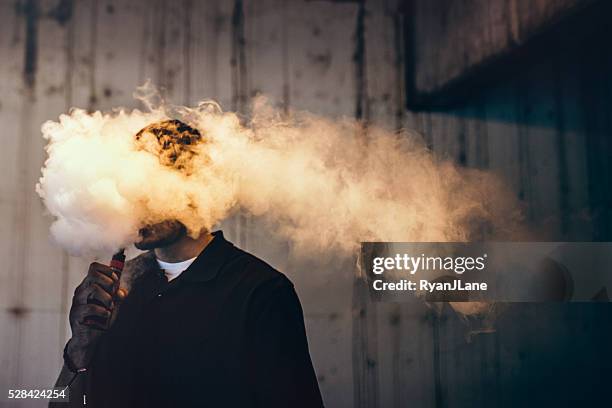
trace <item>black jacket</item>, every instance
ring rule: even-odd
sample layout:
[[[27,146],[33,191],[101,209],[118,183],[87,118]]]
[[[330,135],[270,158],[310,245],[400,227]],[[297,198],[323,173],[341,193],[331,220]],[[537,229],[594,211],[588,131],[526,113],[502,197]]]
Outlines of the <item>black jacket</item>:
[[[285,276],[257,258],[235,247],[217,231],[214,238],[188,269],[169,284],[151,253],[144,254],[126,265],[126,271],[131,269],[133,282],[129,295],[121,306],[113,326],[100,340],[86,380],[88,406],[116,408],[123,407],[302,407],[322,407],[322,400],[309,354],[301,306],[292,284]]]

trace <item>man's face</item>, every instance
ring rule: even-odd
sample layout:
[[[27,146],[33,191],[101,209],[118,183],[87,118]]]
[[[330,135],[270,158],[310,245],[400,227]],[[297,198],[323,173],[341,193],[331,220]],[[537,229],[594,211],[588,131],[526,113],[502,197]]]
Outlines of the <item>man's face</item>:
[[[147,225],[139,230],[139,234],[140,240],[134,243],[135,247],[141,250],[147,250],[164,247],[173,244],[186,235],[186,229],[184,225],[178,221],[174,220],[170,220],[151,225]]]
[[[200,132],[196,129],[176,119],[171,119],[153,123],[140,130],[135,136],[136,146],[157,156],[161,164],[189,175],[189,169],[192,157],[197,154],[193,149],[196,144],[203,142]],[[134,243],[135,247],[142,250],[148,250],[167,246],[176,242],[187,234],[186,227],[175,219],[145,226],[139,230],[140,240]]]

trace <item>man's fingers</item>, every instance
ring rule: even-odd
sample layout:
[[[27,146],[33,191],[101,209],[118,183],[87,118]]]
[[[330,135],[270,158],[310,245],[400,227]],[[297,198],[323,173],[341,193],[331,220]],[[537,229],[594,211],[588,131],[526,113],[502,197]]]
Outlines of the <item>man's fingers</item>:
[[[114,269],[109,266],[101,264],[97,262],[93,262],[95,263],[90,264],[89,271],[90,274],[94,272],[97,272],[106,276],[114,280],[114,281],[118,281],[119,280],[119,276],[117,273],[115,269]]]
[[[103,320],[96,317],[87,317],[83,320],[82,324],[88,327],[89,328],[91,328],[99,330],[106,330],[107,328],[107,324],[106,320]]]
[[[105,318],[110,317],[111,313],[109,310],[101,306],[94,304],[88,304],[83,306],[84,312],[87,316],[95,316]]]
[[[89,265],[89,269],[87,275],[81,283],[75,290],[73,298],[73,302],[70,313],[70,319],[71,325],[74,329],[74,324],[86,326],[91,328],[106,329],[113,310],[116,304],[124,299],[126,295],[126,290],[119,290],[120,273],[108,266],[95,262]]]
[[[90,272],[88,277],[91,285],[96,284],[111,294],[114,292],[115,284],[119,281],[114,280],[103,274],[98,272]]]
[[[94,283],[91,287],[91,289],[88,294],[86,299],[86,303],[97,303],[109,309],[111,309],[113,305],[113,296],[108,292],[100,287],[98,284]]]
[[[93,318],[97,320],[103,321],[109,318],[111,314],[109,310],[101,306],[94,304],[85,304],[77,307],[77,310],[75,310],[76,319],[81,323],[82,323],[87,319]]]
[[[86,303],[86,299],[84,299],[83,292],[88,291],[90,287],[95,283],[105,290],[112,296],[115,289],[119,283],[119,276],[111,267],[95,262],[89,265],[88,273],[84,280],[76,288],[74,294],[74,299],[73,303],[80,304]]]
[[[97,295],[100,301],[109,297],[112,299],[116,286],[114,281],[106,276],[96,272],[89,274],[83,283],[76,288],[73,300],[73,305],[82,305],[88,303],[89,298],[95,293],[101,290],[107,293],[109,296]]]
[[[101,306],[94,304],[83,305],[82,317],[87,318],[97,318],[103,320],[107,319],[111,316],[111,312],[107,309]]]

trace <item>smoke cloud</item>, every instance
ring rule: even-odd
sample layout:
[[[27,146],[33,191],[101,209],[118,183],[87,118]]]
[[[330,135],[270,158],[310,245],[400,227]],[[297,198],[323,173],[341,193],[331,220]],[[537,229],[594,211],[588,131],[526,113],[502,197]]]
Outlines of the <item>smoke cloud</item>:
[[[136,241],[138,229],[143,225],[169,219],[178,219],[194,237],[203,229],[210,229],[239,210],[263,220],[271,232],[287,239],[298,253],[345,252],[354,251],[361,241],[467,241],[488,238],[507,239],[516,233],[521,218],[517,201],[496,177],[486,172],[458,168],[450,162],[435,158],[423,144],[420,136],[409,131],[395,132],[369,126],[366,133],[361,124],[351,119],[331,119],[304,112],[292,112],[288,118],[261,98],[254,100],[250,122],[245,123],[235,113],[222,111],[214,102],[202,102],[196,107],[177,107],[165,103],[151,87],[143,87],[137,95],[148,109],[89,113],[77,108],[42,126],[48,155],[37,190],[53,220],[51,235],[69,253],[77,255],[118,249]],[[192,147],[192,154],[181,170],[164,165],[154,150],[136,141],[135,134],[148,124],[165,119],[178,119],[201,131],[203,142]]]

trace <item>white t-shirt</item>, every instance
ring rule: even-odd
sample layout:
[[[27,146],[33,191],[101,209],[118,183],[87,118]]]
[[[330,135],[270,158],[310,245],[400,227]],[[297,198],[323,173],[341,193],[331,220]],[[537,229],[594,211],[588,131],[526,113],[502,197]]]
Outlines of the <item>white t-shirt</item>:
[[[157,259],[160,269],[162,269],[169,282],[177,277],[193,263],[196,257],[190,259],[183,261],[175,263],[166,262],[161,260]]]

